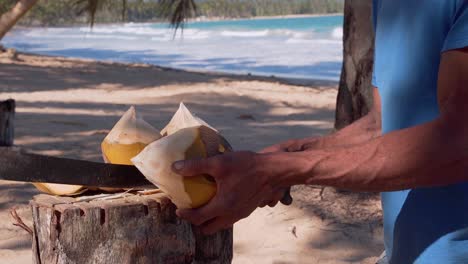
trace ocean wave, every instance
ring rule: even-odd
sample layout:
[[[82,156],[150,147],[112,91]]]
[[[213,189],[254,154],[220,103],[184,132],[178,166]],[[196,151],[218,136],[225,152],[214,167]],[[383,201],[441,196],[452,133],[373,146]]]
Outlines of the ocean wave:
[[[101,26],[92,28],[86,27],[82,27],[78,28],[79,32],[95,34],[119,34],[142,35],[164,35],[166,34],[171,30],[167,29],[163,29],[153,28],[146,26],[135,26],[131,27],[127,26]]]
[[[331,34],[331,36],[335,39],[342,39],[343,37],[343,27],[338,27],[334,28]]]
[[[226,31],[221,31],[220,35],[222,36],[233,37],[263,37],[268,35],[269,31],[270,30],[254,31],[228,31],[224,30]]]
[[[309,76],[315,78],[320,77],[330,79],[338,79],[342,60],[342,44],[343,28],[338,24],[334,27],[323,28],[323,27],[303,29],[271,29],[223,27],[186,28],[175,35],[173,30],[160,24],[140,23],[125,23],[127,24],[98,25],[92,29],[88,27],[48,28],[39,28],[23,29],[13,32],[4,38],[5,44],[23,51],[46,54],[126,62],[141,62],[179,68],[283,76]]]

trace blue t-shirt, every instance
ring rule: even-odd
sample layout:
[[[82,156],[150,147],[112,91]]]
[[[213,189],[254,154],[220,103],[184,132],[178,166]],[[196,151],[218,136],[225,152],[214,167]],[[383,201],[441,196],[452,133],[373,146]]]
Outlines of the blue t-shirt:
[[[382,105],[382,130],[384,134],[431,121],[439,116],[437,97],[437,83],[440,58],[442,52],[468,46],[468,0],[374,0],[374,23],[376,34],[376,44],[373,83],[379,89]],[[468,263],[468,183],[438,188],[421,188],[403,191],[382,193],[382,203],[384,214],[384,235],[387,254],[392,264],[420,263],[449,264],[455,263],[459,264]],[[450,177],[441,173],[440,177]]]

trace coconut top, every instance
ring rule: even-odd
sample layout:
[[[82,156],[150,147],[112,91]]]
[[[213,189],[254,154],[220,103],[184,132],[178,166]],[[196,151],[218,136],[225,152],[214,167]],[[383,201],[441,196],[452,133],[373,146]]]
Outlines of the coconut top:
[[[190,110],[185,106],[183,102],[181,102],[179,108],[174,115],[168,124],[161,132],[162,135],[170,135],[181,129],[191,127],[201,126],[205,126],[209,127],[214,130],[218,131],[209,125],[203,120],[190,112]]]
[[[114,126],[107,136],[106,136],[105,140],[111,143],[128,144],[139,143],[148,144],[152,142],[161,138],[160,132],[145,121],[141,118],[137,118],[136,112],[134,107],[132,106],[121,118]]]

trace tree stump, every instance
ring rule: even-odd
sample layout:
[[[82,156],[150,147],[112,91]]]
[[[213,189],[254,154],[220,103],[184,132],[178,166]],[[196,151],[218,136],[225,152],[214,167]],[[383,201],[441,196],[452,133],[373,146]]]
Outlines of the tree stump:
[[[204,236],[191,224],[178,218],[175,214],[175,206],[162,194],[142,195],[126,194],[118,199],[82,201],[76,198],[54,196],[41,194],[34,197],[30,203],[32,210],[34,226],[33,239],[33,263],[45,264],[50,263],[77,263],[81,264],[92,263],[98,264],[103,263],[161,263],[165,264],[178,263],[231,263],[232,257],[232,229],[219,232],[211,236]]]
[[[14,125],[15,105],[15,101],[11,99],[0,102],[0,146],[13,146],[14,136]]]

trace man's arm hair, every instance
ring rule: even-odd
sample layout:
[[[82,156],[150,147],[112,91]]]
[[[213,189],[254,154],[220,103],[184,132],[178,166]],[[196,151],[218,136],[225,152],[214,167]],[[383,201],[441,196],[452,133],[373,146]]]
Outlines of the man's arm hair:
[[[324,185],[359,191],[391,191],[421,187],[443,186],[468,180],[468,102],[468,49],[443,52],[440,66],[438,88],[438,96],[440,111],[440,116],[433,121],[413,127],[389,133],[371,140],[367,143],[345,147],[340,147],[302,152],[273,154],[263,157],[275,164],[279,162],[290,168],[282,168],[285,173],[273,183],[279,186],[289,186],[297,184],[304,184]]]

